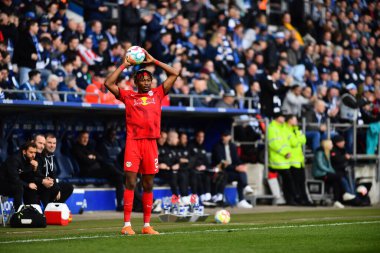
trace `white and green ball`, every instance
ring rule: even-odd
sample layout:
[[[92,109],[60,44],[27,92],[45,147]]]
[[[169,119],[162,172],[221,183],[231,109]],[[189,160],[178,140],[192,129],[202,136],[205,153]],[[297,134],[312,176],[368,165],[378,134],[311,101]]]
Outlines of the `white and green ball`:
[[[127,51],[126,56],[129,63],[135,65],[140,64],[144,61],[145,57],[145,55],[144,51],[141,47],[137,46],[131,46]]]
[[[230,212],[226,210],[220,210],[215,213],[215,222],[218,223],[226,224],[230,222]]]

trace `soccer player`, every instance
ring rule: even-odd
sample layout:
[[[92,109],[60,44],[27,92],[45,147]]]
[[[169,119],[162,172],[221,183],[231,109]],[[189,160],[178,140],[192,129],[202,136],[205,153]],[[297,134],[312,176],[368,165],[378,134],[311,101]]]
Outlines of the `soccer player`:
[[[167,74],[167,78],[161,85],[156,88],[151,88],[153,76],[152,73],[145,69],[138,70],[134,75],[134,81],[138,89],[137,93],[131,90],[122,90],[114,83],[125,68],[131,66],[126,57],[120,67],[106,78],[105,85],[116,97],[125,104],[126,112],[126,127],[127,131],[124,164],[123,166],[126,173],[126,188],[124,192],[124,226],[121,231],[122,234],[135,235],[130,222],[130,218],[133,206],[134,190],[136,185],[137,173],[142,173],[143,197],[144,226],[142,230],[142,234],[160,234],[150,226],[150,219],[153,202],[153,181],[155,174],[159,171],[158,166],[158,153],[156,139],[160,137],[161,113],[161,101],[168,93],[179,75],[179,72],[170,66],[153,58],[145,49],[145,64],[154,64],[158,67],[162,68]]]

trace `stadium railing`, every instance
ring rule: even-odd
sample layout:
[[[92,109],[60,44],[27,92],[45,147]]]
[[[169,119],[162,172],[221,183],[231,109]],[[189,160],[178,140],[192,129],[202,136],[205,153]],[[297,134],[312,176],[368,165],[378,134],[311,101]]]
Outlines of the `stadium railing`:
[[[23,90],[3,89],[2,92],[10,94],[28,94],[28,101],[31,101],[32,95],[34,93],[43,94],[41,95],[50,94],[54,94],[63,95],[63,102],[67,102],[68,95],[77,95],[83,98],[85,96],[97,96],[97,103],[101,104],[101,96],[97,93],[81,92],[57,91],[51,92],[53,91],[43,91],[37,90],[33,91]],[[219,95],[206,95],[184,94],[168,94],[170,99],[184,99],[188,103],[188,107],[194,107],[194,99],[207,99],[215,102],[222,99],[223,97]],[[251,103],[253,99],[248,97],[240,98],[236,97],[236,101],[242,101],[243,103],[248,105],[248,110],[256,110],[250,113],[257,113],[256,109],[252,108],[252,103]],[[15,100],[20,100],[19,98]],[[211,103],[211,107],[213,107]],[[82,101],[85,102],[87,101]]]

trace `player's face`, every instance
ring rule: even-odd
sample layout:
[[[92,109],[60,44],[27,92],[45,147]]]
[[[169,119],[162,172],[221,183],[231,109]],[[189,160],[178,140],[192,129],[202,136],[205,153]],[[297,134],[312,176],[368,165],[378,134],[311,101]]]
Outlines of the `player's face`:
[[[56,149],[56,138],[47,138],[46,141],[46,147],[45,145],[46,150],[50,153],[54,153]]]
[[[33,147],[29,147],[27,150],[23,150],[24,157],[29,161],[30,161],[34,160],[36,155],[37,149]]]
[[[152,80],[149,76],[145,76],[139,79],[138,80],[137,84],[139,92],[146,93],[150,91],[151,90]]]
[[[35,140],[35,143],[37,147],[37,151],[38,153],[42,153],[42,152],[45,147],[46,141],[45,137],[41,136],[37,136]]]
[[[89,134],[85,133],[81,135],[79,141],[81,145],[86,146],[87,146],[89,139]]]

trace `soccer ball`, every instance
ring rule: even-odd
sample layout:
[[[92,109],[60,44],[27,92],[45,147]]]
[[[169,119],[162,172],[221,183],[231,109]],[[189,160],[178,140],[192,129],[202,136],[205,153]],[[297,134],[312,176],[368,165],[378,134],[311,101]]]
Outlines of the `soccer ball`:
[[[359,185],[361,186],[358,186],[356,190],[358,194],[359,193],[362,197],[363,196],[367,195],[368,191],[366,187],[363,185]]]
[[[127,51],[126,56],[129,63],[135,65],[140,64],[144,61],[145,57],[145,55],[144,51],[141,47],[137,46],[131,46]]]
[[[229,211],[225,210],[220,210],[218,211],[217,211],[215,215],[215,219],[216,223],[219,223],[226,224],[230,222],[230,215]]]

